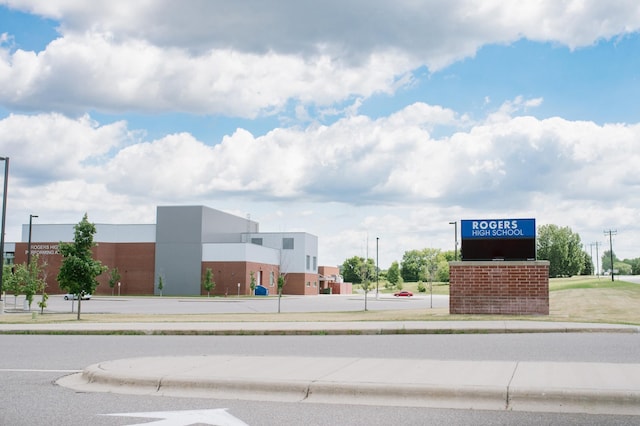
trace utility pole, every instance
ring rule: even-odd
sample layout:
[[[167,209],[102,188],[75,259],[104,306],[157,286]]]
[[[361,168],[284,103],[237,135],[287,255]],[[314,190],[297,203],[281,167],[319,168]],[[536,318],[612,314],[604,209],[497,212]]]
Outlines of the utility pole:
[[[609,229],[611,230],[605,230],[604,233],[605,237],[607,234],[609,235],[610,247],[611,270],[611,280],[614,281],[614,259],[612,245],[612,235],[616,235],[617,234],[617,230],[613,230]]]

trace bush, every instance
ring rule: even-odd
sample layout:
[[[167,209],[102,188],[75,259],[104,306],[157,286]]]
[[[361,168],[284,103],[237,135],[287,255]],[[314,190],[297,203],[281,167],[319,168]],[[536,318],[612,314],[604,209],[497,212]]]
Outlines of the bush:
[[[426,288],[422,281],[419,281],[417,286],[418,292],[423,293],[427,292],[426,291]]]

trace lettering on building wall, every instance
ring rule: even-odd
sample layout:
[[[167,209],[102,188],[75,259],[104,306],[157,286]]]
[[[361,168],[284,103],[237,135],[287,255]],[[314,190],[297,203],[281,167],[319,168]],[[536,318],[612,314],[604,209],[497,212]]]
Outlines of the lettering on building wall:
[[[59,244],[31,244],[31,255],[56,255],[60,254],[59,251]],[[25,251],[25,255],[29,252],[28,247]]]

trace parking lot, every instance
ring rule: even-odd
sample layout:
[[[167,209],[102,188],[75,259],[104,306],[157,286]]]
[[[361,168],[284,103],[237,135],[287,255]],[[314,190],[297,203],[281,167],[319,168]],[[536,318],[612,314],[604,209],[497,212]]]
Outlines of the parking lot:
[[[91,300],[83,300],[81,309],[83,313],[140,314],[198,314],[221,313],[273,313],[278,311],[278,296],[258,297],[165,297],[92,296]],[[289,296],[282,296],[280,304],[281,312],[336,312],[364,310],[364,294],[359,294],[347,295]],[[374,291],[367,296],[367,310],[429,309],[448,306],[448,296],[436,295],[415,295],[411,297],[394,297],[393,295],[380,293],[377,299]],[[64,295],[52,295],[48,298],[46,312],[63,313],[77,310],[78,301],[64,300]],[[14,306],[14,297],[10,295],[5,297],[5,310],[9,312],[14,311],[23,311],[24,296],[19,296]],[[35,296],[31,311],[39,311],[37,304],[41,296]]]

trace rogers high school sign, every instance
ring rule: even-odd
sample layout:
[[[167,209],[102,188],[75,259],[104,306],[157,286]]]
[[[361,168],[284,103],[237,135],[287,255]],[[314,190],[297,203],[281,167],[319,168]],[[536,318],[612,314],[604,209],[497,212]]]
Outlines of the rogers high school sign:
[[[536,230],[535,219],[480,219],[478,220],[461,220],[461,226],[462,248],[461,252],[463,261],[476,260],[480,261],[487,260],[536,260]]]
[[[499,219],[495,220],[461,220],[461,235],[462,239],[488,239],[535,238],[536,232],[535,219]]]

